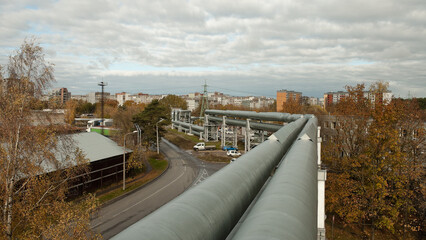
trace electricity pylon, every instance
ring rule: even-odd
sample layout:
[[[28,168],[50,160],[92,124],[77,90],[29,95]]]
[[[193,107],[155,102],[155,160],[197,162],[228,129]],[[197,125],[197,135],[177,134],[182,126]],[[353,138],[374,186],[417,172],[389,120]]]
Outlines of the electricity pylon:
[[[207,108],[208,110],[208,96],[207,87],[206,80],[204,85],[204,91],[202,99],[200,114],[200,118],[204,116],[204,113]]]

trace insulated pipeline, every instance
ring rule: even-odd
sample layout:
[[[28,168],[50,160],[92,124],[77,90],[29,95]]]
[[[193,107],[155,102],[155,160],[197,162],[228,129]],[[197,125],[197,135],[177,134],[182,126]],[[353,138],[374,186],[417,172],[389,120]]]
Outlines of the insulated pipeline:
[[[249,213],[242,223],[232,239],[240,240],[275,239],[286,239],[291,240],[306,239],[317,240],[317,153],[316,149],[317,145],[317,118],[311,118],[283,159],[279,167],[261,195],[254,205]]]
[[[222,116],[236,117],[262,120],[273,121],[290,122],[295,121],[300,118],[304,116],[300,114],[279,113],[277,112],[258,112],[260,113],[249,111],[245,111],[223,110],[207,110],[206,109],[205,114],[211,115]],[[311,117],[309,114],[307,117]]]
[[[297,137],[307,121],[307,118],[301,118],[291,123],[286,125],[269,137],[269,139],[242,156],[236,162],[225,167],[201,183],[185,192],[181,195],[151,214],[134,224],[117,235],[112,239],[183,239],[187,240],[196,239],[225,239],[234,226],[236,224],[268,178],[271,172]]]
[[[252,129],[269,131],[270,132],[275,132],[279,130],[279,129],[283,127],[283,125],[272,124],[264,123],[250,122],[250,128]],[[225,121],[227,125],[245,127],[247,123],[245,120],[241,120],[231,119],[226,118]],[[221,119],[223,118],[210,116],[208,117],[209,121],[218,122],[222,122],[223,120]]]

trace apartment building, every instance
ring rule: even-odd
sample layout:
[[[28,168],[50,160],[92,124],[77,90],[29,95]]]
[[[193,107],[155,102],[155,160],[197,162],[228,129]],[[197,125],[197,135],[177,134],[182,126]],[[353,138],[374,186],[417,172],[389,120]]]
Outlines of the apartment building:
[[[54,99],[60,104],[66,104],[64,103],[71,99],[71,92],[68,91],[67,88],[55,88],[51,90],[50,91],[48,94],[49,99]]]
[[[298,92],[282,89],[284,90],[281,90],[277,91],[277,112],[279,112],[283,111],[283,104],[289,101],[290,99],[296,102],[301,103],[302,99],[302,92]]]
[[[380,102],[385,104],[389,103],[392,99],[393,94],[390,91],[381,93],[373,93],[368,91],[364,91],[363,93],[364,97],[368,99],[373,103]],[[335,104],[339,102],[343,99],[349,96],[349,92],[339,91],[337,92],[328,92],[324,94],[324,107],[326,108],[331,105]]]

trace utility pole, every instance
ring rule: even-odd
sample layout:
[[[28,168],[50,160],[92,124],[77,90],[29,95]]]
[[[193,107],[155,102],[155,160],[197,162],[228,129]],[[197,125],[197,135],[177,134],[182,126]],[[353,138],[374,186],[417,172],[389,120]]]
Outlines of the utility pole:
[[[208,96],[207,87],[206,80],[204,86],[203,84],[204,89],[202,101],[200,113],[200,118],[204,116],[204,112],[207,108],[208,110]]]
[[[109,85],[107,83],[102,81],[103,82],[98,83],[98,86],[101,86],[102,90],[101,97],[101,120],[102,118],[101,123],[101,134],[104,135],[104,124],[105,126],[104,117],[104,86],[105,86]],[[96,97],[96,94],[95,95]]]

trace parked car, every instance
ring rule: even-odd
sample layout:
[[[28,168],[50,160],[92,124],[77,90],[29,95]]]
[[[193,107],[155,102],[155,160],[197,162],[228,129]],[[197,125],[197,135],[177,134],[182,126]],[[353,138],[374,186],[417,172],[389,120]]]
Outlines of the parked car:
[[[216,146],[214,145],[207,145],[203,142],[200,142],[193,146],[193,149],[196,151],[208,150],[212,150],[216,149]]]
[[[222,150],[226,151],[233,150],[238,150],[238,148],[231,146],[224,146],[223,145]]]
[[[242,154],[236,150],[229,150],[228,152],[227,150],[227,155],[230,156],[234,157],[235,156],[239,156]]]

